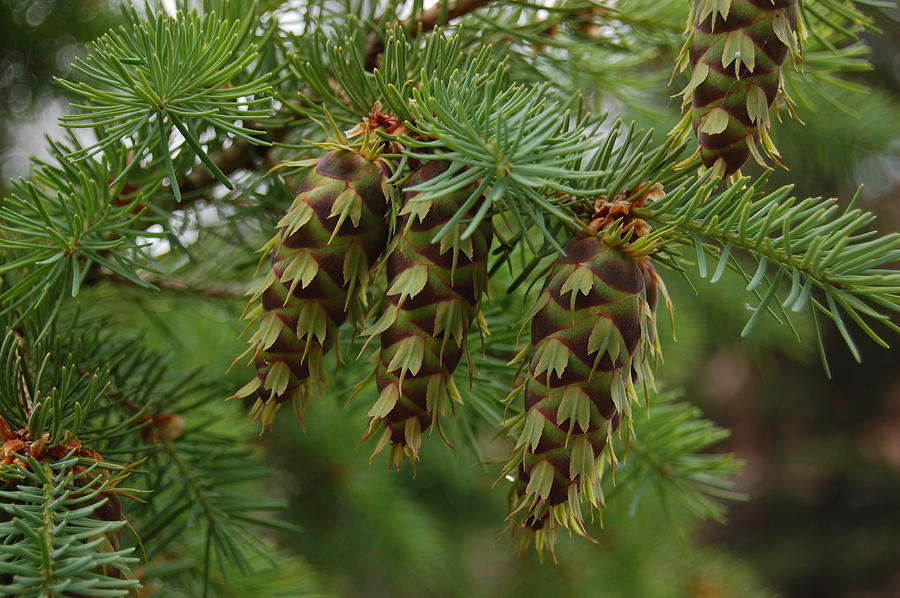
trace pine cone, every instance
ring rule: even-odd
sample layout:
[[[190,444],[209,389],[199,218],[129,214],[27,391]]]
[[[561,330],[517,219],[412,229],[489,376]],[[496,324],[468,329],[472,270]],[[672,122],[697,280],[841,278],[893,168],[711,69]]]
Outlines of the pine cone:
[[[259,320],[259,330],[251,339],[257,377],[238,392],[235,397],[248,396],[255,391],[258,398],[250,413],[265,426],[270,424],[276,410],[281,403],[292,400],[299,416],[308,399],[309,381],[320,381],[324,378],[323,357],[334,343],[337,330],[355,307],[359,291],[367,285],[370,268],[384,248],[387,236],[386,201],[383,186],[388,172],[383,165],[348,150],[334,150],[322,157],[302,181],[292,206],[279,224],[280,230],[272,242],[271,270],[251,301],[261,298],[261,303],[247,317]]]
[[[582,504],[598,510],[602,503],[600,484],[605,462],[614,460],[608,440],[624,420],[630,424],[630,403],[636,399],[634,381],[649,381],[651,376],[649,359],[656,349],[654,314],[660,281],[646,258],[630,256],[626,248],[610,246],[595,236],[580,236],[567,243],[565,254],[552,265],[531,321],[531,343],[533,351],[525,387],[525,413],[513,426],[519,434],[515,455],[504,470],[507,475],[517,471],[519,487],[510,516],[523,533],[523,547],[533,539],[540,551],[545,545],[551,549],[560,525],[584,535]]]
[[[682,54],[682,67],[689,60],[692,70],[691,81],[682,93],[693,108],[679,127],[691,126],[699,142],[699,154],[706,166],[716,169],[722,177],[736,173],[751,155],[762,165],[767,166],[763,154],[776,161],[779,155],[769,135],[770,109],[778,96],[783,94],[782,66],[789,50],[798,55],[799,45],[796,33],[797,11],[796,0],[696,0],[692,13],[692,27],[688,44]]]
[[[380,421],[386,429],[375,452],[391,444],[390,466],[398,467],[406,455],[415,463],[421,442],[421,433],[445,414],[452,399],[460,400],[452,380],[452,375],[463,355],[468,330],[478,310],[487,280],[487,256],[492,237],[490,220],[486,219],[469,238],[462,240],[460,236],[467,223],[460,222],[438,243],[431,243],[434,237],[460,208],[473,189],[466,188],[453,195],[434,200],[422,201],[417,193],[407,194],[398,225],[398,232],[388,260],[388,305],[383,316],[370,333],[380,333],[381,347],[376,376],[380,397],[368,414],[373,418],[369,431],[371,437]],[[427,163],[412,175],[407,186],[420,184],[439,175],[449,167],[449,163],[433,161]]]

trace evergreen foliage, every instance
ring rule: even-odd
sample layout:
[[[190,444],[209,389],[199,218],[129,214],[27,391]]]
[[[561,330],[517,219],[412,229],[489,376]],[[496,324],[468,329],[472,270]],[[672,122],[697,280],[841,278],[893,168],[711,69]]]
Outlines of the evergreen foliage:
[[[248,2],[204,0],[169,14],[155,4],[123,10],[122,25],[93,42],[61,86],[78,98],[62,124],[90,134],[46,141],[50,155],[0,199],[0,313],[5,329],[0,377],[0,596],[124,596],[142,590],[168,596],[316,596],[323,588],[307,564],[276,549],[278,539],[297,532],[280,499],[270,499],[273,474],[244,410],[269,427],[284,401],[328,403],[306,417],[324,417],[333,403],[356,398],[338,417],[367,420],[376,452],[390,445],[389,467],[443,457],[428,430],[509,482],[512,533],[553,551],[559,527],[596,539],[606,533],[590,521],[638,509],[648,491],[698,517],[724,520],[725,501],[745,498],[734,486],[741,463],[730,454],[709,452],[728,435],[654,377],[657,319],[674,311],[662,280],[676,274],[742,281],[750,313],[744,337],[767,320],[814,331],[827,373],[823,329],[833,325],[858,361],[860,333],[887,348],[900,304],[900,233],[876,234],[874,215],[834,199],[792,197],[792,187],[771,188],[769,174],[742,176],[739,169],[758,141],[772,157],[770,106],[801,110],[814,81],[836,82],[865,65],[858,34],[875,26],[870,10],[889,6],[882,1],[800,0],[760,8],[762,0],[697,0],[690,16],[683,3],[624,0],[613,7],[593,2],[385,1]],[[92,303],[108,285],[121,285],[135,305],[161,291],[203,297],[223,305],[225,338],[238,338],[239,297],[252,296],[246,311],[253,375],[238,358],[234,377],[219,362],[189,371],[120,328],[114,302]],[[662,139],[603,111],[617,100],[652,103],[656,82],[687,66],[685,95],[704,94],[677,134]],[[711,79],[710,61],[677,58],[683,20],[699,30],[692,39],[730,70]],[[734,160],[708,137],[725,131],[742,147]],[[411,510],[395,514],[399,525],[427,528],[427,518]],[[788,50],[806,77],[780,72]],[[410,550],[405,555],[426,570],[432,553]],[[173,322],[167,343],[191,343]],[[366,502],[357,481],[343,501]],[[405,504],[390,484],[372,489]],[[703,25],[718,14],[729,34]],[[688,138],[692,118],[701,144]],[[503,435],[500,450],[484,439]]]

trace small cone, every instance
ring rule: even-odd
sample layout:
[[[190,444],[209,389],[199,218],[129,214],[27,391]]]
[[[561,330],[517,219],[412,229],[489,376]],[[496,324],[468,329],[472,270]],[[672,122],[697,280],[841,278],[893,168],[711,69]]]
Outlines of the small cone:
[[[274,239],[270,271],[250,303],[261,302],[247,316],[259,320],[259,327],[251,342],[257,377],[237,393],[238,398],[256,392],[257,399],[251,413],[266,428],[280,404],[293,400],[296,412],[301,413],[309,397],[310,383],[323,381],[323,356],[333,345],[338,329],[356,307],[358,293],[368,282],[369,270],[383,249],[387,239],[386,202],[383,185],[388,173],[383,166],[348,150],[334,150],[322,157],[302,181],[293,205],[279,223],[279,231]]]
[[[706,166],[715,169],[720,176],[729,176],[738,171],[751,155],[763,166],[767,166],[764,155],[777,163],[779,155],[769,135],[771,120],[770,110],[779,95],[784,96],[782,66],[789,51],[799,58],[799,43],[796,31],[798,6],[795,0],[694,0],[688,41],[678,60],[682,69],[690,63],[692,76],[688,85],[682,92],[685,105],[691,104],[691,113],[672,133],[683,135],[689,127],[698,139],[700,157]]]
[[[595,236],[577,236],[566,245],[565,252],[551,267],[531,321],[532,356],[525,386],[525,412],[510,427],[519,434],[515,452],[503,474],[519,476],[511,507],[514,531],[521,534],[522,548],[533,542],[539,550],[552,548],[560,526],[586,536],[583,513],[600,510],[603,500],[600,484],[605,464],[616,462],[608,439],[624,420],[630,430],[631,401],[637,400],[634,381],[649,382],[652,376],[649,360],[657,351],[654,311],[660,282],[646,257],[632,257],[625,248],[611,246]]]
[[[460,400],[451,377],[464,354],[467,332],[478,310],[487,279],[487,256],[492,237],[490,221],[486,219],[468,239],[459,239],[468,222],[460,222],[439,243],[431,243],[434,237],[460,208],[473,189],[463,189],[456,194],[431,201],[422,201],[418,193],[407,193],[398,224],[398,231],[388,262],[388,287],[386,312],[370,333],[380,334],[381,348],[376,374],[379,399],[368,414],[373,418],[369,434],[373,435],[380,421],[386,430],[377,450],[391,446],[390,466],[397,468],[406,456],[415,462],[421,442],[421,434],[446,413],[451,400]],[[448,163],[435,161],[427,163],[414,173],[407,185],[411,187],[436,177],[448,168]]]

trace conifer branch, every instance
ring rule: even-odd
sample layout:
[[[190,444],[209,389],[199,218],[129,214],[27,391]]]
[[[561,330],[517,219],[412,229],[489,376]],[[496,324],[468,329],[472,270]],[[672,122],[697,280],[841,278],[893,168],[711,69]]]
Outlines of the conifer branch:
[[[82,158],[127,139],[131,141],[134,155],[126,167],[114,174],[120,180],[137,163],[149,154],[162,158],[172,182],[178,178],[171,155],[176,149],[196,156],[210,175],[229,188],[232,184],[203,148],[200,137],[206,126],[224,132],[251,144],[267,144],[257,137],[262,133],[242,125],[239,121],[269,118],[273,113],[268,107],[268,74],[247,80],[244,71],[259,57],[255,45],[241,48],[245,35],[240,23],[219,20],[213,12],[202,17],[193,11],[174,20],[161,13],[149,13],[145,22],[133,8],[125,12],[126,26],[122,32],[111,32],[94,43],[86,59],[76,60],[75,67],[87,80],[76,83],[58,80],[68,90],[85,98],[89,102],[78,106],[83,113],[62,117],[63,124],[72,127],[92,127],[100,134],[97,143],[72,153],[70,157]],[[177,131],[183,141],[172,147],[172,131]],[[179,186],[172,185],[176,199],[180,199]]]
[[[826,47],[833,51],[837,51],[838,44],[845,39],[859,39],[859,33],[866,30],[875,32],[880,31],[874,18],[865,11],[877,11],[884,18],[889,18],[885,12],[897,5],[891,0],[799,0],[800,14],[803,21],[802,30]]]
[[[127,524],[123,520],[104,520],[101,510],[110,499],[105,493],[109,491],[108,483],[95,464],[85,467],[79,464],[79,459],[71,454],[59,461],[47,463],[31,458],[24,461],[22,467],[1,465],[6,482],[0,488],[0,507],[9,518],[0,524],[0,543],[4,548],[0,553],[0,595],[23,598],[64,598],[75,593],[85,595],[126,596],[141,586],[133,576],[130,567],[140,559],[132,555],[134,548],[118,549],[114,535]],[[15,470],[12,474],[7,470],[11,467]]]
[[[245,294],[231,274],[252,270],[251,243],[272,233],[271,212],[287,209],[275,240],[265,246],[267,275],[246,315],[260,324],[251,344],[256,375],[238,396],[254,396],[256,414],[269,419],[281,402],[293,401],[298,411],[327,375],[324,358],[343,324],[374,320],[382,351],[375,376],[381,395],[369,413],[395,466],[404,453],[417,460],[423,431],[430,427],[481,450],[480,427],[495,431],[507,414],[525,438],[508,468],[529,515],[517,521],[533,532],[555,521],[585,534],[580,506],[600,509],[605,467],[615,467],[618,485],[605,496],[651,486],[697,515],[722,519],[722,500],[734,500],[738,461],[706,451],[727,435],[674,395],[650,393],[647,406],[635,406],[635,386],[649,388],[657,342],[654,312],[665,289],[652,263],[683,269],[689,261],[714,283],[730,268],[743,277],[757,301],[744,335],[768,312],[783,320],[803,308],[831,319],[858,358],[848,319],[886,347],[881,328],[900,330],[891,319],[900,309],[900,234],[874,235],[874,216],[831,200],[790,198],[790,187],[765,193],[766,178],[735,180],[728,189],[672,165],[685,147],[589,114],[573,91],[589,79],[592,95],[609,93],[598,77],[658,75],[654,62],[672,43],[673,0],[623,14],[591,2],[495,3],[485,0],[443,1],[425,10],[421,2],[337,2],[309,1],[299,30],[280,29],[280,12],[239,3],[211,2],[223,12],[125,13],[125,26],[99,39],[76,65],[80,80],[59,82],[84,101],[64,124],[93,131],[97,143],[49,142],[52,156],[0,201],[0,320],[8,329],[0,346],[0,496],[6,516],[0,529],[0,596],[121,595],[137,587],[131,551],[140,542],[147,578],[186,595],[298,595],[304,591],[262,561],[273,548],[254,529],[294,529],[265,514],[285,504],[259,496],[258,485],[272,473],[250,449],[251,425],[220,402],[233,390],[218,371],[173,376],[141,339],[124,340],[99,331],[109,322],[72,322],[81,287],[104,279],[145,289],[229,299]],[[806,55],[818,78],[865,67],[859,46],[846,43],[873,22],[860,9],[883,4],[880,0],[819,0],[797,4],[810,34]],[[274,146],[329,154],[289,164],[286,177],[303,168],[308,175],[297,194],[262,174],[278,164]],[[131,470],[101,459],[100,454],[143,466],[136,483],[147,502],[118,504],[116,482]],[[546,272],[553,271],[527,324],[537,322],[527,346],[518,321]],[[155,236],[188,246],[183,255],[152,257],[147,249]],[[409,500],[391,513],[397,529],[420,525]],[[206,220],[186,204],[197,200],[229,208]],[[509,290],[500,307],[481,309],[484,289]],[[584,254],[566,263],[562,244],[586,241]],[[105,287],[91,290],[112,303],[123,295]],[[511,401],[527,385],[542,397]],[[472,26],[438,28],[468,14]],[[275,562],[302,572],[304,563],[278,557]],[[577,302],[593,315],[574,321]],[[238,188],[224,199],[217,194],[234,180]],[[125,514],[137,537],[121,534]],[[491,242],[499,239],[492,268],[488,268]],[[568,390],[559,397],[551,371]],[[370,495],[368,482],[348,491]],[[591,26],[610,17],[602,33]]]
[[[257,158],[273,167],[271,156],[276,147],[260,146],[242,138],[234,138],[229,148],[211,155],[211,159],[221,173],[227,176],[239,170],[255,168]],[[403,28],[413,37],[429,32],[439,26],[490,4],[494,0],[461,0],[448,8],[447,2],[442,1],[406,22]],[[184,196],[220,181],[209,170],[195,169],[191,174],[180,180],[179,191]],[[385,42],[374,34],[364,56],[365,63],[374,67],[377,59],[385,51]],[[274,144],[281,142],[292,126],[288,125],[272,129],[266,137],[267,141]],[[360,117],[364,115],[365,111],[356,116]]]
[[[849,316],[871,339],[887,348],[887,343],[867,321],[875,321],[896,332],[900,329],[890,318],[900,310],[900,272],[889,267],[900,258],[900,234],[892,233],[879,237],[869,228],[875,219],[874,215],[854,207],[855,200],[842,210],[834,199],[808,198],[799,201],[790,195],[792,189],[789,185],[766,195],[761,192],[766,176],[752,183],[746,178],[716,195],[709,187],[697,193],[690,193],[683,187],[644,208],[634,209],[634,215],[663,225],[640,242],[644,246],[683,243],[694,248],[699,273],[714,282],[719,280],[727,267],[741,268],[731,250],[743,251],[754,258],[755,267],[753,276],[746,275],[747,289],[761,294],[761,299],[742,335],[749,334],[766,310],[785,316],[811,306],[833,320],[855,358],[860,360],[860,354],[848,330],[844,315]],[[780,281],[789,284],[790,291],[783,299],[776,301]],[[715,267],[706,263],[706,254],[717,260]],[[776,270],[771,280],[767,275],[769,264]],[[811,292],[815,286],[822,294],[821,299]],[[704,238],[716,241],[715,246],[702,242]]]
[[[630,510],[635,512],[646,488],[653,487],[662,502],[671,500],[690,510],[694,515],[724,521],[726,508],[721,501],[747,500],[747,495],[736,491],[734,486],[744,463],[730,454],[715,454],[708,451],[730,435],[728,431],[701,417],[699,408],[681,399],[678,392],[653,393],[647,402],[635,406],[634,420],[635,429],[634,440],[618,443],[624,460],[616,467],[615,484],[607,494],[607,501],[622,492],[630,491],[632,496]]]
[[[98,264],[140,286],[149,286],[133,273],[138,267],[133,255],[142,251],[138,237],[154,237],[142,225],[146,203],[159,186],[159,181],[137,182],[127,192],[124,180],[110,184],[116,170],[125,163],[125,151],[108,151],[100,159],[88,158],[75,161],[65,158],[70,150],[81,146],[50,142],[50,149],[53,161],[41,162],[30,180],[13,181],[13,191],[0,202],[0,250],[7,251],[8,259],[0,268],[4,276],[0,291],[0,313],[9,313],[16,309],[20,317],[46,302],[57,306],[65,295],[76,296],[91,266]]]

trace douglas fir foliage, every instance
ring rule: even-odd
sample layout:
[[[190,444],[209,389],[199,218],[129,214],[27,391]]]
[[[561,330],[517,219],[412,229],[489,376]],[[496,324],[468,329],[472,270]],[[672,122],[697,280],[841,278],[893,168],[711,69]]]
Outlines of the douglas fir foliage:
[[[696,0],[689,17],[683,2],[619,2],[614,9],[585,1],[265,2],[206,0],[169,14],[153,9],[124,11],[124,25],[94,42],[62,87],[81,98],[63,124],[91,130],[93,142],[55,141],[29,177],[12,182],[0,205],[0,316],[5,327],[0,378],[0,596],[43,597],[144,595],[299,596],[319,591],[302,561],[273,553],[277,537],[260,532],[260,526],[298,534],[271,512],[285,505],[263,497],[269,472],[252,446],[287,401],[315,429],[319,415],[355,393],[366,408],[346,415],[369,423],[366,437],[390,467],[411,469],[431,456],[422,447],[440,435],[469,462],[482,460],[483,439],[500,436],[507,452],[496,494],[511,496],[508,523],[521,546],[553,551],[561,529],[588,537],[604,534],[593,522],[626,490],[650,486],[696,515],[723,518],[721,499],[733,499],[737,460],[707,450],[726,435],[673,393],[657,392],[653,369],[662,351],[656,328],[660,303],[672,312],[660,273],[672,277],[693,268],[714,283],[731,271],[752,305],[746,336],[768,315],[785,325],[801,311],[821,347],[825,320],[831,322],[858,359],[858,331],[883,345],[898,301],[900,234],[874,235],[872,214],[822,198],[800,199],[739,173],[748,157],[778,156],[769,133],[786,85],[802,92],[804,80],[782,68],[788,53],[800,65],[800,50],[832,53],[810,70],[853,68],[860,53],[848,39],[872,23],[850,0]],[[189,344],[199,370],[178,374],[114,313],[116,297],[143,306],[156,291],[210,299],[224,314],[206,340],[180,333],[185,310],[167,311],[168,341]],[[606,89],[636,101],[630,85],[660,66],[691,68],[683,93],[691,111],[671,138],[662,141],[585,107],[602,105]],[[207,362],[234,344],[239,308],[233,298],[248,295],[250,349],[223,378],[226,364]],[[671,15],[689,18],[691,34],[678,66],[665,63],[676,47]],[[355,477],[325,467],[312,487]],[[379,506],[378,512],[402,522],[406,514]],[[301,472],[313,454],[289,462]]]

